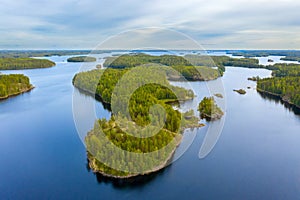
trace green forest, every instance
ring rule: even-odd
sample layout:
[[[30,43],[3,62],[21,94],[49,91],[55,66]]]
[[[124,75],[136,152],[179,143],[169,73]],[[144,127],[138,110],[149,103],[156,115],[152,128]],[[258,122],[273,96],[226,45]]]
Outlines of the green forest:
[[[213,120],[220,119],[224,114],[222,110],[217,105],[214,99],[214,97],[204,97],[202,101],[200,102],[198,106],[198,110],[200,113],[201,118],[204,118],[208,120]]]
[[[188,58],[180,56],[170,55],[155,56],[144,54],[127,54],[117,57],[111,57],[107,58],[104,64],[104,67],[118,69],[122,69],[136,67],[142,65],[158,64],[158,65],[171,67],[181,74],[179,75],[174,75],[174,73],[170,73],[170,70],[167,69],[170,80],[180,80],[185,79],[189,81],[198,81],[211,80],[216,79],[222,75],[225,70],[221,67],[217,70],[212,67],[216,67],[211,60],[202,64],[204,65],[194,65]]]
[[[74,57],[71,57],[66,60],[69,62],[95,62],[97,59],[95,57],[85,56],[78,56]]]
[[[86,72],[82,72],[76,75],[73,80],[74,86],[78,88],[100,97],[102,101],[113,106],[112,111],[118,114],[113,114],[110,120],[103,119],[96,122],[94,128],[85,139],[87,148],[90,165],[94,170],[106,175],[121,177],[131,176],[156,170],[164,167],[172,155],[181,139],[181,133],[185,128],[194,127],[199,127],[199,119],[195,117],[192,111],[183,114],[173,108],[170,103],[187,100],[194,98],[194,93],[190,90],[170,85],[166,75],[166,70],[162,70],[160,66],[148,66],[144,67],[131,69],[124,68],[120,69],[111,68],[105,69],[98,69]],[[137,157],[131,157],[128,152],[141,153],[138,160],[133,160]],[[113,145],[125,150],[125,153],[119,153],[114,150]],[[144,153],[156,152],[146,159],[142,158]],[[148,136],[154,133],[158,133],[149,138]],[[106,165],[102,160],[108,160]],[[114,165],[113,169],[107,166]],[[108,161],[113,159],[113,163]]]
[[[23,58],[0,58],[0,70],[13,70],[28,69],[43,68],[47,68],[55,66],[55,63],[49,60],[45,59],[24,58]]]
[[[29,90],[33,87],[30,83],[30,81],[28,77],[21,74],[13,74],[9,75],[0,75],[0,99],[8,98],[9,96],[16,95]]]
[[[272,78],[259,79],[257,83],[257,89],[259,92],[268,93],[273,95],[278,96],[284,101],[297,106],[300,107],[300,65],[294,64],[277,64],[273,66]]]
[[[250,58],[231,58],[227,56],[216,56],[194,55],[187,55],[183,56],[169,55],[155,56],[144,54],[127,54],[117,57],[110,57],[104,62],[104,67],[121,69],[134,67],[147,64],[152,63],[170,66],[175,69],[182,73],[185,79],[190,81],[209,80],[215,79],[222,75],[225,71],[225,66],[234,66],[250,68],[265,68],[265,66],[259,64],[258,59]],[[205,77],[208,72],[209,76]],[[198,68],[199,65],[203,68]]]

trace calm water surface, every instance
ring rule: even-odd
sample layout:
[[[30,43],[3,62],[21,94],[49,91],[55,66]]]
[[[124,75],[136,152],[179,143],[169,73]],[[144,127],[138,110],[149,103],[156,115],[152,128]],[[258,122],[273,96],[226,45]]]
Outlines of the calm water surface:
[[[5,71],[5,73],[23,73],[29,77],[36,88],[30,92],[0,102],[0,199],[153,199],[300,199],[300,117],[277,101],[264,98],[255,91],[255,82],[248,81],[246,78],[257,75],[264,77],[270,76],[270,71],[258,69],[228,68],[222,80],[225,88],[227,105],[225,124],[221,137],[212,152],[204,159],[199,159],[198,154],[209,124],[202,129],[191,131],[186,131],[185,136],[196,133],[196,138],[191,146],[180,159],[161,172],[131,184],[110,181],[101,177],[97,177],[88,169],[87,164],[85,147],[77,133],[73,119],[72,108],[72,96],[73,92],[82,98],[82,103],[94,102],[93,98],[80,93],[74,89],[71,82],[74,75],[80,68],[81,64],[65,63],[66,57],[49,57],[53,61],[57,62],[57,66],[49,69],[44,69],[13,71]],[[196,100],[184,103],[183,108],[195,107],[201,98],[207,94],[205,83],[194,82],[193,88],[198,88]],[[97,116],[108,118],[111,114],[96,102]],[[231,91],[234,89],[247,88],[247,94],[243,96]],[[104,62],[101,58],[108,55],[100,54],[98,62]],[[185,83],[175,83],[181,86]],[[85,70],[92,68],[93,64]],[[90,122],[85,127],[91,126]]]

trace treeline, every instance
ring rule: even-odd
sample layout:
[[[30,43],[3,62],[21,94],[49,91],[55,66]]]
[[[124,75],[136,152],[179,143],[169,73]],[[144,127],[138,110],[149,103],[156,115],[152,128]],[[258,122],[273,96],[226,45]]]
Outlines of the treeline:
[[[288,61],[296,61],[300,62],[300,55],[298,56],[287,56],[283,58],[281,58],[281,60]]]
[[[77,55],[90,54],[92,51],[94,54],[109,53],[112,51],[102,50],[92,50],[94,51],[88,50],[4,50],[0,51],[0,58],[21,58],[40,57],[60,56],[71,55]]]
[[[191,81],[197,81],[212,80],[217,78],[223,74],[225,68],[220,67],[219,70],[213,69],[214,65],[210,64],[195,66],[194,67],[195,63],[191,62],[191,60],[185,57],[173,55],[169,55],[155,56],[144,54],[128,54],[118,57],[111,57],[107,58],[104,64],[104,67],[118,69],[123,69],[130,68],[143,65],[148,65],[150,66],[155,64],[163,66],[164,65],[171,67],[178,72],[172,73],[170,73],[170,70],[166,69],[168,71],[168,75],[170,80],[178,80],[185,79]],[[174,75],[179,73],[179,75]]]
[[[49,60],[45,59],[24,58],[23,58],[0,58],[0,70],[13,70],[28,69],[43,68],[47,68],[55,66],[55,63]]]
[[[104,67],[113,68],[123,69],[124,68],[130,68],[138,66],[145,64],[153,63],[165,65],[170,66],[191,66],[191,63],[190,63],[185,59],[183,57],[174,55],[170,55],[154,56],[142,53],[137,53],[139,54],[128,54],[122,55],[118,57],[109,57],[105,60],[104,65]]]
[[[0,99],[8,98],[9,96],[16,95],[29,90],[33,87],[30,83],[30,81],[28,77],[21,74],[13,74],[9,75],[0,75]]]
[[[277,64],[273,66],[273,70],[272,75],[275,76],[271,78],[259,79],[257,83],[257,90],[260,92],[271,94],[277,96],[278,96],[284,101],[297,106],[300,107],[300,65],[292,64]]]
[[[177,70],[184,71],[183,75],[186,79],[191,80],[206,80],[198,69],[193,66],[197,66],[208,67],[206,68],[200,68],[206,71],[210,70],[209,74],[214,74],[212,77],[215,78],[222,76],[225,71],[225,66],[232,66],[252,68],[265,68],[265,66],[259,65],[258,59],[246,58],[241,58],[239,59],[235,58],[231,58],[227,56],[211,56],[189,55],[183,56],[169,55],[155,56],[144,54],[127,54],[117,57],[111,57],[107,58],[104,64],[104,67],[111,68],[115,68],[119,69],[130,68],[151,63],[165,65],[169,66]],[[211,76],[208,80],[212,80]],[[220,74],[216,76],[216,74]]]
[[[74,57],[71,57],[66,60],[69,62],[95,62],[97,59],[95,57],[87,56],[78,56]]]
[[[261,57],[274,56],[278,56],[295,57],[300,57],[300,51],[292,50],[231,50],[229,51],[225,51],[229,54],[231,54],[234,56],[255,57]]]

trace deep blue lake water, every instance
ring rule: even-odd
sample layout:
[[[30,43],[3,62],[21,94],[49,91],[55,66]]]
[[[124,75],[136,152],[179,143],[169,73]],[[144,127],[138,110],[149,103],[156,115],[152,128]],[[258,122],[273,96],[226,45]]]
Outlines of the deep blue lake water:
[[[259,69],[227,68],[222,81],[225,89],[226,99],[226,115],[224,127],[218,142],[210,154],[205,159],[199,159],[198,153],[210,123],[204,121],[207,126],[198,130],[186,131],[185,136],[195,135],[195,139],[190,147],[178,160],[161,172],[147,177],[131,184],[111,181],[95,175],[88,168],[85,148],[77,132],[73,118],[72,107],[72,100],[73,92],[82,99],[82,105],[89,102],[95,102],[93,98],[79,93],[72,85],[72,79],[74,75],[80,68],[81,64],[64,62],[68,57],[49,57],[53,61],[57,62],[57,66],[47,69],[24,70],[16,71],[2,71],[6,73],[23,73],[30,77],[32,84],[37,87],[32,91],[0,102],[0,199],[153,199],[300,199],[300,117],[279,102],[263,97],[255,91],[255,82],[248,81],[247,78],[258,75],[262,77],[270,76],[270,71]],[[185,103],[182,107],[191,107],[195,109],[201,98],[207,94],[205,82],[193,82],[193,88],[200,88],[194,101]],[[102,117],[110,117],[109,112],[103,108],[101,104],[96,101],[97,116]],[[251,87],[244,96],[232,91],[233,89],[246,88]],[[185,83],[173,83],[181,86]],[[92,122],[86,124],[87,129]]]

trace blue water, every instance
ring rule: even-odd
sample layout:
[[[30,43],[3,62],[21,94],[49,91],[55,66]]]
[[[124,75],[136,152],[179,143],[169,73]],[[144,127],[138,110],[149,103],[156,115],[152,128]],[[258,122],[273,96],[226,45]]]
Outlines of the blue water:
[[[196,134],[195,140],[183,156],[163,171],[132,183],[111,181],[96,175],[88,169],[85,148],[78,134],[73,120],[72,105],[73,92],[82,98],[83,103],[94,102],[93,98],[79,93],[72,85],[72,79],[74,75],[80,68],[80,63],[65,63],[66,57],[49,57],[57,63],[56,68],[14,71],[5,71],[5,73],[25,73],[36,87],[33,91],[0,102],[0,199],[173,199],[300,199],[300,117],[277,101],[264,98],[255,91],[255,82],[248,81],[247,78],[258,75],[262,77],[270,76],[270,71],[258,69],[228,68],[222,80],[224,85],[226,97],[226,115],[224,128],[219,140],[211,153],[204,159],[198,159],[199,150],[210,123],[203,121],[208,125],[198,130],[185,132],[186,136]],[[103,108],[100,103],[95,102],[98,117],[110,117],[109,112]],[[197,99],[191,102],[187,102],[183,107],[194,107],[205,93],[199,92]],[[234,89],[246,88],[251,87],[244,96],[232,91]],[[205,88],[205,83],[195,83],[194,88]],[[93,68],[93,63],[87,70]]]

